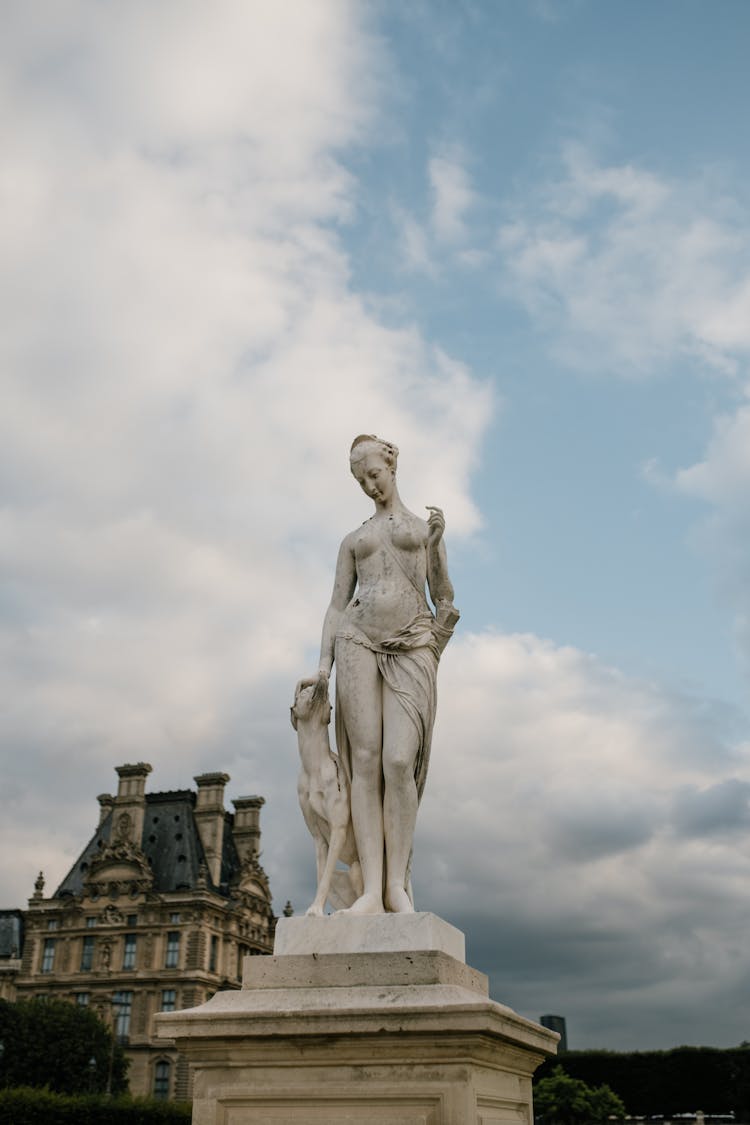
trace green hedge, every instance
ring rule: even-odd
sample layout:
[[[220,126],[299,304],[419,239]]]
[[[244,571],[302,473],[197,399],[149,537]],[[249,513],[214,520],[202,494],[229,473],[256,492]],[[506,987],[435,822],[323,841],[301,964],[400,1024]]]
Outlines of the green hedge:
[[[36,1088],[8,1088],[0,1090],[0,1125],[189,1125],[191,1118],[191,1104],[120,1097],[111,1099],[101,1095],[63,1095]]]
[[[727,1049],[685,1046],[662,1051],[617,1052],[591,1050],[564,1052],[541,1066],[535,1076],[536,1082],[548,1076],[556,1066],[561,1066],[566,1073],[591,1085],[608,1084],[622,1099],[631,1115],[672,1115],[703,1110],[707,1115],[734,1112],[738,1121],[750,1122],[750,1045]]]

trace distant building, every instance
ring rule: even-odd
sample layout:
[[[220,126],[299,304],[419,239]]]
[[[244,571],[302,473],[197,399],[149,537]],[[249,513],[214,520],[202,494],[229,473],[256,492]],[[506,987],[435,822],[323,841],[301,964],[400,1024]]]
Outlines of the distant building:
[[[568,1047],[567,1041],[566,1022],[565,1018],[559,1015],[548,1014],[540,1016],[540,1022],[542,1026],[559,1034],[560,1036],[560,1041],[558,1045],[558,1052],[562,1052],[567,1051]]]
[[[22,962],[14,980],[17,999],[43,995],[93,1007],[113,1028],[131,1061],[129,1076],[131,1092],[174,1098],[190,1097],[188,1063],[169,1043],[153,1037],[153,1014],[201,1004],[218,990],[240,987],[244,955],[270,953],[275,925],[268,880],[259,862],[261,796],[234,799],[234,814],[224,810],[223,793],[229,775],[211,772],[194,778],[198,789],[145,794],[148,763],[120,766],[117,796],[100,795],[100,818],[96,831],[53,896],[45,899],[41,874],[26,914]]]
[[[0,1000],[14,1001],[16,997],[16,980],[21,968],[21,955],[23,947],[24,925],[22,912],[18,910],[0,910]]]

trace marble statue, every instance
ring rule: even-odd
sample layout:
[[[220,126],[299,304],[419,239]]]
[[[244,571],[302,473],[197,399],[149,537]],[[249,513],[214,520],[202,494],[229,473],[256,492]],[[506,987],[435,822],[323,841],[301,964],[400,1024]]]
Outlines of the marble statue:
[[[359,435],[350,448],[350,470],[375,507],[374,516],[344,538],[339,551],[332,597],[324,621],[318,674],[297,684],[296,708],[302,693],[304,706],[322,706],[322,726],[327,726],[328,683],[336,660],[336,738],[338,758],[319,743],[318,756],[326,776],[307,790],[319,794],[315,826],[319,889],[309,912],[321,914],[327,895],[334,906],[337,900],[325,885],[339,858],[349,864],[349,886],[356,894],[348,910],[352,914],[409,913],[414,911],[410,872],[416,815],[426,778],[436,706],[437,663],[460,615],[453,605],[454,591],[448,575],[442,510],[430,506],[427,521],[410,512],[401,501],[396,484],[397,447],[372,435]],[[332,809],[338,769],[349,791],[353,840],[349,846],[340,808],[336,813],[336,858],[331,858],[334,825],[323,816],[325,802]],[[434,614],[427,601],[426,586],[435,608]],[[322,798],[328,785],[330,800]]]

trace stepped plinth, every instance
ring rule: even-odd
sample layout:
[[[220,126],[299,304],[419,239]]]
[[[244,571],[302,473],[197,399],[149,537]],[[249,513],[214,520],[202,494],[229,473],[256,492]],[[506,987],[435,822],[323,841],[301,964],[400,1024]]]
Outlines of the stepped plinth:
[[[202,1007],[158,1016],[160,1034],[176,1041],[194,1068],[194,1125],[303,1125],[307,1123],[383,1125],[533,1125],[531,1079],[538,1065],[556,1050],[557,1036],[489,998],[487,977],[465,964],[463,933],[431,913],[364,916],[345,915],[279,919],[273,956],[246,957],[242,990],[218,993]]]

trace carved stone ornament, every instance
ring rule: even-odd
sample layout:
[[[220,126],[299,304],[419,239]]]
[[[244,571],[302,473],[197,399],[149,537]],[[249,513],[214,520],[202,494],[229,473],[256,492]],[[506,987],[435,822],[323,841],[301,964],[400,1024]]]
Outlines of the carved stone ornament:
[[[249,853],[241,863],[235,886],[232,891],[232,897],[237,897],[238,892],[257,896],[262,899],[270,899],[270,889],[268,877],[259,862],[257,853]]]
[[[116,828],[116,837],[121,840],[126,840],[129,838],[132,821],[130,815],[126,812],[122,812],[117,819]]]
[[[110,903],[105,908],[100,918],[100,925],[111,926],[119,926],[123,925],[125,921],[125,915]]]
[[[107,895],[115,899],[120,894],[148,891],[153,884],[153,873],[141,849],[129,841],[118,839],[106,846],[92,859],[86,880],[86,885],[91,895]]]

